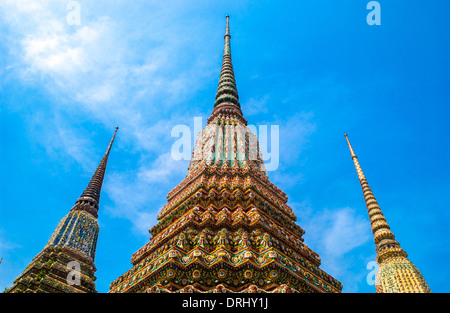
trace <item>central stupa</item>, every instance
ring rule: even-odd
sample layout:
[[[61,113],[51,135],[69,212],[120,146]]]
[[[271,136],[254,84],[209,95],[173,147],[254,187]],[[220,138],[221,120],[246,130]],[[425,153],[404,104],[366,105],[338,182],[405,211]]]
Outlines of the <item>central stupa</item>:
[[[257,138],[249,129],[241,111],[231,58],[229,20],[227,15],[223,60],[215,103],[207,125],[198,135],[186,178],[167,195],[167,203],[158,215],[158,222],[150,231],[150,241],[131,257],[132,268],[111,283],[110,288],[112,293],[161,292],[341,292],[342,284],[319,268],[321,261],[319,255],[303,243],[304,230],[296,223],[296,217],[287,203],[287,195],[268,180]]]

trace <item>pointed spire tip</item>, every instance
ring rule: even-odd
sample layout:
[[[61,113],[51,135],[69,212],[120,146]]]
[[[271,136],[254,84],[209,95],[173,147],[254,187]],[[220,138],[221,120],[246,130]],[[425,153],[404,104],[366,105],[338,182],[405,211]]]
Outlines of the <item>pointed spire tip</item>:
[[[345,133],[344,135],[346,139],[348,145],[352,158],[356,158],[356,154],[355,154],[348,138],[347,134]]]
[[[116,126],[115,131],[107,148],[106,152],[97,168],[88,185],[80,197],[76,202],[77,204],[81,203],[85,200],[92,201],[94,204],[96,210],[92,211],[95,217],[97,217],[97,212],[99,204],[101,190],[105,173],[109,155],[119,126]],[[84,207],[81,208],[84,209]]]

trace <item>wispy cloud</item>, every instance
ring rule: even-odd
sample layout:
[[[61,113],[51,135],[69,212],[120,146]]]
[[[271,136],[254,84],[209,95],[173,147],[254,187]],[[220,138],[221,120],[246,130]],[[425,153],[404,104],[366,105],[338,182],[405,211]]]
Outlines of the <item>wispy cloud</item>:
[[[148,229],[156,223],[156,216],[165,203],[165,197],[170,190],[183,179],[187,172],[188,161],[174,161],[169,152],[159,156],[154,162],[146,163],[138,168],[137,172],[123,173],[112,173],[104,187],[109,196],[114,203],[114,207],[106,207],[107,211],[114,216],[128,219],[132,224],[137,235],[148,235]]]
[[[268,101],[270,100],[270,96],[271,95],[267,94],[263,96],[258,98],[251,98],[244,103],[242,105],[244,111],[244,115],[246,116],[250,116],[255,115],[261,113],[267,113],[268,109]]]
[[[0,228],[0,258],[3,260],[0,266],[0,283],[3,289],[3,284],[7,281],[13,281],[15,277],[15,273],[22,269],[23,271],[23,264],[20,264],[22,260],[18,260],[17,258],[12,257],[14,249],[20,248],[20,245],[16,243],[9,240],[5,230]]]
[[[193,31],[194,26],[185,25],[169,26],[171,17],[163,14],[154,15],[166,11],[154,3],[148,6],[148,16],[142,13],[135,16],[138,21],[148,17],[147,28],[140,30],[138,22],[129,19],[119,8],[129,7],[128,3],[122,2],[113,9],[96,10],[101,3],[96,5],[81,1],[82,25],[74,26],[66,24],[67,11],[64,4],[54,1],[30,1],[4,1],[0,6],[9,37],[8,44],[11,53],[15,55],[14,63],[11,69],[25,81],[45,83],[46,87],[58,100],[51,104],[54,110],[62,110],[91,116],[92,120],[101,121],[104,125],[118,124],[129,130],[130,140],[137,140],[143,130],[155,123],[166,114],[173,104],[186,97],[201,86],[201,79],[210,77],[211,73],[208,61],[200,54],[194,58],[183,55],[183,48],[189,44],[184,36],[183,26]],[[97,16],[90,14],[91,10],[103,13]],[[194,38],[191,43],[195,45],[200,40]],[[198,79],[192,80],[192,75]]]
[[[353,260],[347,257],[351,251],[360,247],[369,241],[371,237],[370,228],[367,220],[353,209],[348,207],[329,209],[314,209],[307,199],[304,202],[291,204],[299,220],[300,226],[306,230],[305,236],[305,243],[311,246],[312,249],[319,253],[322,260],[322,268],[335,277],[341,280],[345,287],[345,292],[356,292],[358,283],[367,275],[366,268],[366,263],[374,259],[360,260]],[[364,266],[357,266],[364,271],[355,272],[355,266],[354,262],[362,262]]]
[[[147,211],[149,203],[157,198],[153,187],[163,181],[171,181],[174,187],[178,182],[170,179],[180,178],[181,169],[186,173],[187,165],[170,159],[171,128],[187,117],[186,112],[174,106],[185,100],[203,85],[202,80],[212,79],[211,63],[214,57],[205,57],[201,49],[208,49],[208,40],[200,36],[185,36],[186,32],[195,33],[202,23],[189,23],[189,17],[176,24],[172,23],[173,16],[182,13],[188,15],[191,8],[188,3],[186,12],[177,10],[183,4],[148,2],[144,12],[131,8],[126,0],[111,6],[106,2],[93,3],[81,0],[81,26],[68,25],[66,2],[28,0],[24,1],[1,1],[0,10],[9,52],[12,57],[8,66],[9,73],[26,84],[43,86],[54,100],[42,106],[24,107],[22,113],[36,142],[44,147],[47,154],[55,158],[73,158],[87,173],[95,167],[98,161],[97,151],[102,152],[102,147],[95,147],[90,130],[82,128],[82,123],[99,124],[112,131],[114,126],[120,126],[120,143],[134,154],[139,163],[138,168],[130,172],[122,171],[110,172],[104,192],[108,193],[114,204],[110,209],[111,213],[131,220],[138,230],[148,229],[149,223],[144,221],[152,219],[155,212]],[[134,201],[127,203],[127,209],[122,213],[123,201],[126,195]],[[187,45],[198,52],[188,56],[183,53]],[[159,199],[164,199],[166,195],[158,194]],[[128,18],[131,11],[134,19]]]
[[[294,186],[298,184],[302,181],[303,175],[297,168],[304,162],[304,156],[302,154],[307,147],[310,137],[316,130],[316,126],[314,122],[313,114],[309,112],[301,112],[288,117],[274,117],[274,119],[265,123],[268,125],[279,125],[279,166],[275,171],[269,172],[270,179],[276,184],[280,184],[286,188]],[[297,170],[293,171],[294,166]]]
[[[0,255],[3,257],[9,253],[7,252],[15,248],[20,247],[19,245],[15,243],[8,240],[5,231],[2,229],[0,229]]]

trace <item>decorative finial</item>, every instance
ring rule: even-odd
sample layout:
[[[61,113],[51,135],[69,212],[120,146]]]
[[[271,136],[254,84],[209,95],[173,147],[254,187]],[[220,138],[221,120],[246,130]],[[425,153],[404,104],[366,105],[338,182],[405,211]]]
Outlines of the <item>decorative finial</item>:
[[[376,248],[375,248],[377,256],[375,261],[379,264],[379,268],[377,272],[378,282],[375,283],[377,292],[431,292],[426,282],[420,272],[411,261],[407,259],[408,254],[401,248],[383,214],[362,170],[358,160],[354,153],[346,134],[345,135],[352,155],[352,159],[360,182],[369,217]]]
[[[222,65],[219,80],[218,88],[216,94],[214,106],[211,115],[208,119],[208,124],[220,115],[234,116],[247,126],[247,121],[243,116],[240,106],[239,99],[231,57],[231,48],[230,43],[231,39],[229,23],[229,14],[226,17],[226,29],[224,39],[224,45]]]
[[[344,134],[345,138],[346,138],[347,144],[348,144],[351,155],[352,158],[356,158],[356,156],[351,145],[349,140],[347,134]]]
[[[227,36],[232,37],[230,36],[229,21],[229,15],[226,15],[226,29],[225,36]]]
[[[116,126],[114,134],[102,159],[87,187],[84,191],[80,197],[76,202],[76,205],[72,209],[76,210],[81,209],[87,210],[91,212],[97,218],[97,212],[99,207],[100,195],[102,186],[107,164],[110,151],[116,135],[118,128]],[[93,207],[92,209],[87,208],[81,204],[86,203],[92,203]]]
[[[227,14],[226,19],[226,30],[224,38],[224,42],[223,59],[218,88],[216,95],[216,99],[214,107],[224,103],[234,106],[240,109],[239,97],[237,91],[233,68],[232,63],[231,56],[230,37],[231,39],[229,24],[229,17]]]
[[[111,148],[115,138],[117,132],[119,128],[117,125],[115,128],[115,130],[114,134],[107,149],[105,153],[105,155],[109,155]]]
[[[362,188],[364,197],[368,211],[371,223],[372,231],[374,235],[374,239],[376,246],[377,255],[378,260],[382,255],[381,251],[385,249],[387,246],[391,247],[400,248],[399,242],[395,241],[395,236],[390,230],[390,228],[386,220],[383,215],[379,206],[369,186],[366,178],[364,174],[357,158],[348,139],[348,135],[345,135],[352,157],[357,174]],[[407,254],[402,250],[404,254]]]

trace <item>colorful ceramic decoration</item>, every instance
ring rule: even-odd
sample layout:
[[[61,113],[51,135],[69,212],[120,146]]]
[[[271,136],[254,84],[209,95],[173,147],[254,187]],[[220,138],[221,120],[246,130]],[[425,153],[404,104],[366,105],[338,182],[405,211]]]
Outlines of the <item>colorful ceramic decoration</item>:
[[[104,156],[87,187],[66,216],[60,222],[45,247],[32,261],[21,275],[15,280],[13,285],[7,292],[39,293],[43,292],[54,293],[91,293],[96,292],[95,281],[96,268],[94,262],[97,242],[99,231],[99,226],[97,221],[101,189],[106,169],[108,159],[118,128],[117,127]]]
[[[391,231],[389,226],[370,188],[356,156],[350,143],[347,135],[345,135],[362,189],[369,216],[376,249],[377,256],[376,261],[379,265],[376,276],[375,283],[376,291],[380,293],[429,293],[431,290],[420,272],[411,261],[407,259],[407,254],[400,246],[399,242],[395,240],[395,236]]]
[[[264,165],[257,138],[249,129],[241,111],[231,59],[229,20],[227,16],[223,61],[215,103],[207,125],[198,135],[186,178],[167,195],[167,203],[158,215],[159,222],[149,230],[151,237],[149,242],[133,254],[131,260],[133,267],[110,284],[111,293],[148,292],[341,292],[342,284],[319,268],[321,261],[318,255],[303,242],[304,230],[295,223],[296,217],[288,204],[286,194],[269,181]]]

